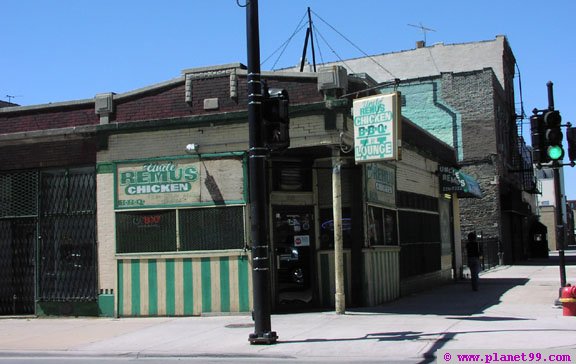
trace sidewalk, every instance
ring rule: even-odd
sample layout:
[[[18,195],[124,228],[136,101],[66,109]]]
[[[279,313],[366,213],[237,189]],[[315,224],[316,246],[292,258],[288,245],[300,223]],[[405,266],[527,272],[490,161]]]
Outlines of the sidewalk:
[[[563,317],[561,308],[554,307],[559,285],[559,270],[557,266],[535,265],[501,266],[481,275],[480,292],[473,292],[467,282],[455,283],[436,288],[377,307],[349,310],[345,316],[331,312],[273,315],[271,328],[279,334],[278,344],[266,346],[253,346],[248,343],[248,335],[253,332],[253,322],[249,316],[229,316],[170,318],[134,318],[122,319],[88,318],[0,319],[0,356],[55,356],[192,357],[250,357],[288,359],[327,359],[366,362],[388,362],[397,360],[432,361],[437,349],[547,349],[576,348],[576,317]],[[570,264],[566,269],[569,283],[576,283],[576,266]]]

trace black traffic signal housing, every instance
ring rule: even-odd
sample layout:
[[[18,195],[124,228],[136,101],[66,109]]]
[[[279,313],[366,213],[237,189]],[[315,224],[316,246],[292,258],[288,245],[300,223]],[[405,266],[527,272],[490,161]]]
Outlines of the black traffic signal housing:
[[[531,139],[533,158],[533,163],[539,165],[547,163],[550,161],[547,152],[546,127],[543,114],[535,114],[530,117],[531,133]]]
[[[568,127],[567,132],[568,154],[568,155],[571,162],[576,162],[576,127]]]
[[[264,146],[271,151],[282,151],[290,147],[289,124],[289,97],[286,89],[272,88],[264,87],[264,99],[262,107],[262,129]]]
[[[551,110],[544,113],[544,122],[546,126],[546,153],[549,159],[554,162],[561,162],[564,156],[564,151],[562,143],[563,139],[563,134],[561,128],[561,121],[562,119],[559,111],[555,110]]]

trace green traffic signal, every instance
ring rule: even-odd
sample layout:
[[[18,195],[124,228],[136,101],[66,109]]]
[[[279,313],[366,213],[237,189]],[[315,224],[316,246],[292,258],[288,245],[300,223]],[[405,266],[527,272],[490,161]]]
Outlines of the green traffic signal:
[[[559,110],[552,110],[544,113],[544,120],[546,127],[546,134],[547,154],[550,159],[555,162],[563,160],[564,155],[564,151],[562,145],[563,135],[561,127],[561,123],[562,119]]]
[[[547,152],[548,155],[550,159],[554,161],[561,160],[563,157],[564,153],[563,148],[559,145],[552,145],[548,147]]]

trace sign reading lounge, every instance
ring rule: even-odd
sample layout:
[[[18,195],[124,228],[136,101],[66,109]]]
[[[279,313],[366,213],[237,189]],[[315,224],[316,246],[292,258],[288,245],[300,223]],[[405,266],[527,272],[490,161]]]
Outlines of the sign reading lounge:
[[[400,93],[396,92],[391,94],[371,96],[353,100],[353,106],[355,158],[356,163],[381,161],[388,160],[400,160],[401,118]]]
[[[197,160],[179,160],[175,161],[159,161],[123,164],[117,166],[117,208],[125,208],[178,205],[199,201],[200,197],[200,175],[199,164]]]

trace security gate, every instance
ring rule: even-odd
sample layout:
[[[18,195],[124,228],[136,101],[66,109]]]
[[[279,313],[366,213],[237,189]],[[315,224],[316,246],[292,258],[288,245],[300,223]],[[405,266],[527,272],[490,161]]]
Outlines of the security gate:
[[[39,301],[78,301],[95,300],[97,296],[96,289],[96,261],[95,228],[96,197],[95,174],[93,168],[78,168],[74,169],[46,171],[41,172],[40,214],[39,219],[39,240],[38,244],[40,260],[39,274],[40,274],[38,295]]]
[[[35,266],[34,245],[36,233],[36,226],[35,219],[18,218],[0,221],[0,315],[8,315],[29,314],[34,312],[34,268]]]
[[[29,314],[35,313],[35,302],[61,302],[93,301],[97,299],[96,279],[96,250],[95,227],[96,198],[95,173],[94,167],[36,171],[21,171],[0,174],[0,315]]]

